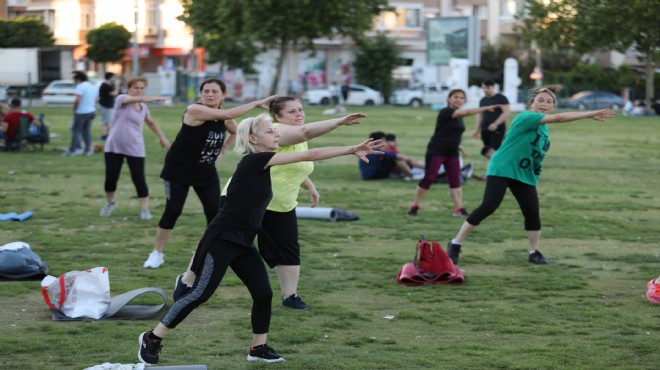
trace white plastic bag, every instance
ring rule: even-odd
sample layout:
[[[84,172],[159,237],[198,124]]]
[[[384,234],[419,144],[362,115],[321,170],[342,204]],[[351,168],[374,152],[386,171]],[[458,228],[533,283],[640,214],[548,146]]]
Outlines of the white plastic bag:
[[[45,302],[50,308],[61,311],[66,317],[75,318],[85,317],[95,319],[99,319],[104,316],[110,306],[111,299],[108,269],[105,267],[96,267],[89,270],[81,271],[73,271],[66,273],[58,278],[49,275],[42,280],[41,287]]]

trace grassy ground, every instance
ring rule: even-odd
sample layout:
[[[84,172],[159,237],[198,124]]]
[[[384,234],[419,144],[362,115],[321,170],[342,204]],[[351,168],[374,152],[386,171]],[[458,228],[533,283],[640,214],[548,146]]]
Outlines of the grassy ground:
[[[393,282],[400,265],[411,260],[419,233],[445,244],[463,221],[450,215],[452,207],[446,185],[436,185],[428,195],[417,218],[406,217],[416,183],[392,180],[361,182],[354,156],[318,162],[313,177],[322,196],[321,206],[344,208],[359,215],[359,222],[300,221],[303,269],[299,293],[313,308],[306,313],[283,309],[275,299],[269,343],[288,360],[278,365],[250,364],[244,360],[251,336],[249,319],[250,301],[247,290],[230,272],[213,299],[196,311],[163,342],[162,365],[205,364],[211,369],[279,367],[301,369],[654,369],[660,362],[660,307],[649,305],[644,296],[647,280],[660,275],[659,231],[660,119],[617,117],[607,123],[583,122],[550,126],[552,145],[539,187],[543,228],[542,250],[552,263],[546,266],[530,265],[526,259],[526,239],[519,210],[511,196],[466,242],[460,265],[467,279],[463,286],[404,287]],[[151,132],[147,132],[147,174],[154,220],[141,222],[133,185],[125,168],[118,189],[119,208],[107,220],[97,215],[104,202],[102,154],[89,157],[63,157],[56,149],[69,143],[70,108],[33,108],[33,114],[44,112],[56,136],[43,152],[0,154],[0,213],[34,210],[34,217],[24,222],[0,222],[0,244],[22,240],[49,263],[52,275],[99,266],[109,267],[113,295],[144,286],[158,286],[171,293],[175,276],[184,269],[202,233],[205,220],[199,202],[192,192],[167,248],[166,264],[156,271],[141,268],[153,245],[156,225],[164,206],[164,190],[159,175],[165,154]],[[53,322],[41,296],[38,281],[0,282],[0,369],[80,369],[105,362],[136,363],[137,334],[153,327],[158,320]],[[402,152],[421,158],[433,128],[435,113],[428,109],[382,107],[363,110],[370,115],[361,126],[340,129],[310,144],[316,146],[358,143],[375,129],[398,134]],[[172,140],[178,130],[183,107],[153,107],[152,114]],[[468,210],[479,204],[484,184],[470,179],[463,189]],[[464,145],[480,174],[485,168],[485,161],[479,157],[480,142],[465,136]],[[230,152],[218,165],[222,183],[232,173],[239,156]],[[320,108],[307,108],[308,121],[322,119]],[[272,286],[278,296],[278,278],[271,273]],[[465,123],[470,129],[475,120],[468,118]],[[99,136],[97,119],[93,136]]]

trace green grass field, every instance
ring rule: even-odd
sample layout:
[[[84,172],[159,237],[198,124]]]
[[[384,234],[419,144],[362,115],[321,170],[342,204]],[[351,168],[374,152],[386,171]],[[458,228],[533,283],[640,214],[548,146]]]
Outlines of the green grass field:
[[[405,215],[417,184],[400,180],[366,182],[359,179],[355,156],[317,162],[313,176],[324,207],[341,207],[360,216],[356,222],[300,221],[302,269],[299,293],[313,308],[306,313],[285,309],[274,299],[269,344],[287,359],[282,364],[251,364],[245,358],[251,339],[249,293],[233,273],[229,273],[214,298],[197,310],[164,341],[160,365],[205,364],[210,369],[275,368],[302,369],[657,369],[660,363],[660,307],[651,305],[644,296],[647,281],[660,275],[660,192],[660,118],[617,116],[606,123],[587,121],[550,125],[552,142],[539,187],[543,228],[541,249],[551,263],[543,267],[527,263],[526,238],[518,206],[509,193],[499,210],[465,241],[460,266],[466,277],[465,285],[404,287],[393,280],[401,265],[412,260],[417,237],[422,234],[445,245],[463,221],[451,215],[452,206],[446,185],[438,184],[429,192],[416,219]],[[203,232],[205,220],[198,200],[192,191],[166,251],[166,263],[158,270],[144,270],[142,264],[153,247],[156,226],[164,205],[164,190],[159,176],[165,153],[152,133],[146,129],[148,182],[154,219],[141,222],[134,188],[124,167],[117,194],[119,206],[109,219],[97,215],[104,202],[104,162],[101,153],[90,157],[62,157],[58,149],[68,145],[71,109],[46,107],[30,109],[34,114],[45,113],[55,135],[43,152],[0,153],[0,213],[33,211],[35,216],[24,222],[0,222],[0,244],[24,240],[49,264],[52,275],[99,266],[109,267],[113,295],[144,286],[162,287],[171,295],[175,276],[184,269]],[[159,320],[54,322],[42,298],[38,281],[0,281],[0,369],[80,369],[102,363],[136,363],[137,334],[152,328]],[[359,143],[374,130],[397,133],[402,152],[422,159],[437,114],[427,108],[363,108],[369,116],[360,126],[344,127],[311,142],[310,147]],[[171,140],[179,129],[183,107],[151,107],[152,114]],[[487,163],[479,156],[480,141],[468,137],[475,121],[468,117],[464,146],[480,174]],[[464,200],[469,211],[479,204],[485,183],[469,180],[464,187]],[[218,164],[222,185],[235,168],[239,155],[229,152]],[[321,108],[309,107],[307,122],[322,119]],[[274,272],[270,278],[276,298],[280,289]],[[100,134],[97,117],[93,131],[96,139]],[[301,205],[306,206],[305,195],[301,193]]]

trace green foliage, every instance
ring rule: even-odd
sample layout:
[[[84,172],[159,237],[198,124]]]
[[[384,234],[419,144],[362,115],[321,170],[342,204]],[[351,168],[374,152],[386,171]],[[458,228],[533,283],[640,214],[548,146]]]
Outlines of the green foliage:
[[[365,39],[358,43],[358,50],[353,65],[355,69],[357,80],[361,83],[371,87],[381,92],[387,102],[394,88],[394,81],[392,77],[392,70],[400,64],[399,60],[401,48],[397,43],[387,38],[386,34],[378,34],[374,39]]]
[[[280,52],[277,63],[277,70],[273,84],[273,89],[277,86],[284,56],[283,52],[291,44],[303,50],[313,50],[313,40],[322,37],[346,36],[355,39],[361,38],[364,32],[371,28],[372,17],[387,7],[387,0],[338,0],[329,2],[310,0],[248,0],[244,1],[224,0],[183,0],[184,12],[180,19],[190,25],[200,37],[201,44],[209,49],[209,60],[223,62],[230,68],[239,68],[250,70],[258,52],[270,48],[277,48]]]
[[[121,60],[124,57],[125,51],[130,45],[131,33],[125,27],[114,22],[109,22],[89,32],[87,36],[87,42],[90,46],[87,50],[87,57],[97,63],[113,62]]]
[[[321,195],[320,207],[343,207],[361,218],[352,222],[299,221],[302,260],[299,293],[312,309],[302,313],[281,307],[278,277],[269,269],[274,296],[269,344],[287,359],[277,369],[654,369],[659,362],[660,307],[649,304],[644,296],[647,281],[659,275],[658,221],[660,213],[658,154],[660,122],[656,117],[616,117],[604,123],[587,120],[549,126],[553,146],[546,157],[539,190],[543,227],[541,247],[551,263],[545,266],[530,265],[526,258],[527,241],[522,218],[516,201],[509,192],[497,212],[484,221],[465,243],[459,266],[467,277],[463,286],[436,285],[416,287],[397,286],[393,278],[402,264],[412,260],[417,236],[422,234],[445,245],[465,220],[451,216],[451,200],[446,184],[435,184],[427,194],[417,218],[405,215],[417,183],[400,180],[360,181],[355,157],[349,156],[316,162],[312,178]],[[33,210],[33,217],[23,222],[0,221],[0,245],[18,240],[26,242],[49,266],[52,275],[99,266],[109,267],[112,296],[144,286],[162,287],[171,295],[175,276],[185,269],[204,230],[205,218],[200,203],[192,190],[165,251],[166,263],[159,269],[143,269],[142,264],[153,247],[157,224],[166,200],[159,176],[166,153],[150,130],[145,130],[146,157],[145,168],[153,220],[139,220],[139,204],[125,165],[117,189],[118,207],[108,219],[97,216],[104,202],[104,155],[64,157],[56,149],[69,144],[71,107],[25,107],[35,115],[44,112],[54,135],[44,152],[0,153],[0,212]],[[53,322],[41,295],[39,281],[0,281],[0,368],[16,370],[78,370],[107,362],[127,364],[137,362],[137,336],[155,326],[160,319]],[[211,369],[272,369],[273,365],[248,363],[245,359],[251,341],[249,293],[234,273],[229,270],[216,293],[164,339],[160,367],[203,363]],[[422,159],[438,113],[428,109],[381,106],[359,108],[369,116],[359,125],[340,128],[309,143],[310,148],[358,143],[375,129],[396,133],[402,153]],[[170,140],[180,130],[183,107],[150,106],[150,113]],[[462,187],[465,205],[472,210],[482,199],[485,183],[469,180]],[[465,135],[462,145],[480,175],[488,163],[478,155],[482,143]],[[229,150],[217,164],[223,186],[241,157]],[[308,122],[327,119],[321,107],[305,107]],[[302,207],[309,204],[304,190],[298,199]],[[92,136],[97,139],[100,127],[94,123]],[[474,117],[466,117],[466,127],[474,126]]]
[[[16,19],[0,20],[0,47],[5,48],[52,47],[54,43],[53,34],[48,27],[40,19],[25,17],[21,17]]]

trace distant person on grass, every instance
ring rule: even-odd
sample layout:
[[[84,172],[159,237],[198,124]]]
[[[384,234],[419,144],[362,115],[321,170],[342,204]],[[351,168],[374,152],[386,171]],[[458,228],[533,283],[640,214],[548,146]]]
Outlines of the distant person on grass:
[[[41,122],[30,113],[22,109],[22,103],[20,99],[14,98],[10,102],[5,114],[1,118],[0,131],[5,139],[6,145],[10,146],[16,144],[20,145],[20,143],[12,143],[18,133],[20,124],[20,119],[24,118],[28,120],[33,124],[37,126],[41,126]]]
[[[95,106],[98,95],[98,89],[92,83],[88,81],[88,76],[83,72],[77,71],[73,73],[73,79],[76,84],[75,93],[75,100],[73,106],[74,117],[71,129],[72,137],[69,149],[63,154],[69,156],[86,155],[91,156],[94,152],[94,148],[92,144],[91,127],[96,114],[96,110]]]
[[[147,84],[146,78],[142,77],[131,78],[127,83],[128,93],[117,96],[112,123],[113,128],[110,132],[105,145],[105,181],[104,185],[107,201],[99,215],[108,218],[117,206],[115,199],[117,185],[124,160],[127,162],[133,183],[136,189],[140,208],[140,219],[147,220],[152,218],[148,207],[149,193],[145,175],[145,147],[143,133],[143,122],[157,135],[162,148],[170,149],[170,143],[157,124],[151,117],[148,106],[144,103],[165,100],[165,97],[149,96],[144,96],[144,91]]]
[[[464,207],[462,199],[460,153],[466,155],[460,146],[462,134],[466,129],[462,118],[497,109],[501,105],[493,105],[469,109],[461,109],[467,99],[464,91],[460,89],[454,89],[449,92],[447,106],[440,111],[436,120],[435,130],[428,144],[425,157],[425,175],[419,182],[411,205],[408,211],[408,215],[417,216],[421,202],[431,186],[436,181],[440,167],[444,166],[452,200],[454,204],[453,215],[465,217],[469,214]]]
[[[501,147],[495,152],[489,164],[483,200],[480,206],[469,215],[457,234],[448,244],[448,254],[455,264],[458,262],[462,244],[469,233],[473,230],[486,218],[496,211],[502,202],[507,189],[509,189],[517,201],[524,217],[524,225],[529,241],[529,249],[528,262],[536,264],[548,263],[539,250],[541,223],[539,211],[539,201],[536,187],[541,173],[543,160],[550,147],[549,130],[547,124],[569,122],[589,118],[601,122],[614,116],[614,111],[610,109],[584,112],[551,113],[556,103],[556,93],[559,89],[558,85],[534,89],[528,100],[528,110],[520,114],[514,119]]]
[[[500,147],[506,132],[506,119],[511,113],[508,99],[503,95],[495,91],[495,82],[489,79],[483,80],[482,87],[485,95],[480,101],[480,107],[495,105],[499,105],[499,108],[493,110],[480,113],[476,116],[475,128],[472,136],[476,138],[480,135],[484,146],[480,152],[488,161],[499,147]],[[481,176],[474,176],[480,180],[485,180],[485,175]]]
[[[238,127],[235,151],[245,155],[238,164],[228,188],[226,201],[218,214],[208,226],[198,246],[192,268],[197,277],[191,290],[174,303],[154,330],[139,334],[140,347],[138,357],[141,362],[148,364],[158,364],[161,342],[168,332],[179,324],[197,307],[213,296],[229,266],[249,289],[252,301],[251,319],[253,338],[247,357],[247,361],[282,362],[283,358],[266,344],[270,325],[272,293],[267,272],[262,259],[252,242],[257,235],[268,238],[261,226],[262,219],[272,196],[270,168],[274,166],[325,159],[352,154],[366,161],[366,155],[374,153],[374,149],[384,146],[382,142],[369,140],[353,146],[318,148],[301,152],[275,153],[279,146],[279,133],[272,123],[272,119],[266,114],[243,120]]]
[[[105,72],[105,79],[99,88],[99,96],[98,100],[101,119],[100,125],[101,129],[101,140],[106,141],[108,136],[114,112],[115,100],[119,94],[120,88],[120,81],[115,78],[115,74],[111,72]]]

